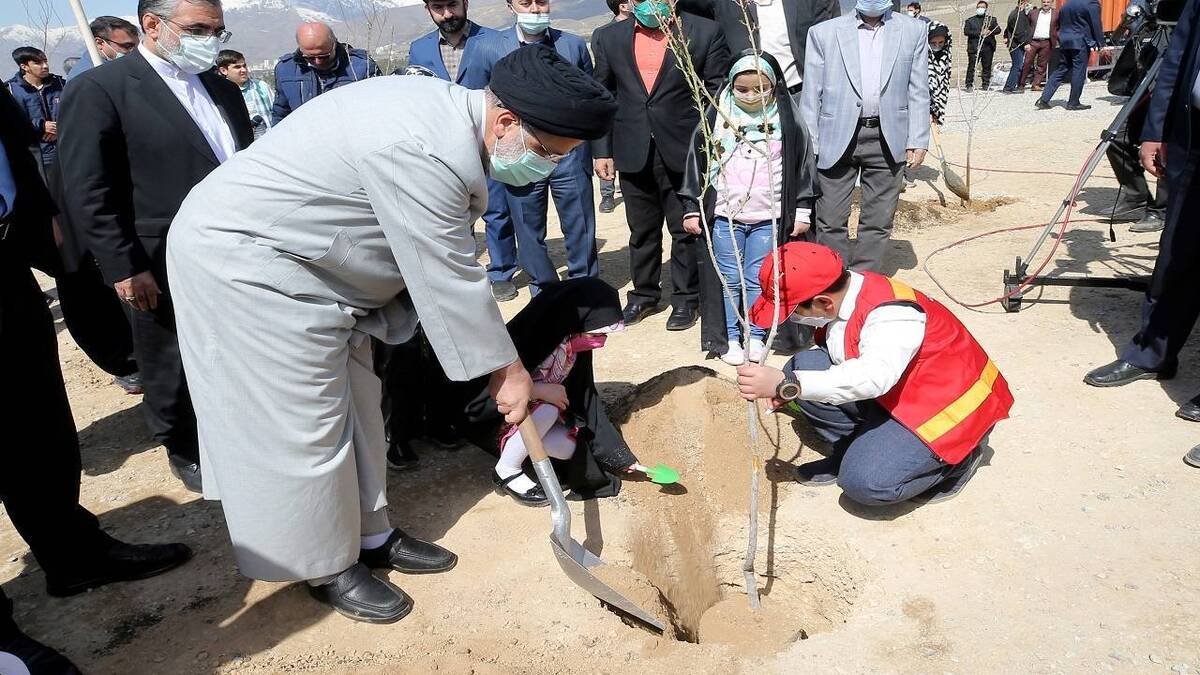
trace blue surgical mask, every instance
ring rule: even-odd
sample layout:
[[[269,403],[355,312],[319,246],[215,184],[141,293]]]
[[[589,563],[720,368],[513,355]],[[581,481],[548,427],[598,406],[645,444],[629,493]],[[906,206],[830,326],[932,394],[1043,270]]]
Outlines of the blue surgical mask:
[[[202,36],[182,35],[173,30],[165,20],[160,24],[164,29],[175,35],[178,41],[178,45],[174,51],[166,54],[166,58],[184,72],[193,75],[197,75],[210,69],[215,65],[221,42],[217,36]],[[159,41],[160,50],[165,51]]]
[[[634,5],[633,14],[636,21],[644,26],[648,28],[661,28],[660,15],[664,17],[670,16],[671,9],[670,5],[662,0],[643,0]]]
[[[490,169],[489,173],[493,179],[514,187],[521,187],[547,179],[557,166],[555,162],[539,155],[530,150],[526,141],[524,127],[521,131],[524,150],[522,154],[514,160],[508,160],[500,157],[498,152],[499,140],[495,144],[490,155]]]
[[[879,17],[892,10],[892,4],[891,0],[857,0],[855,7],[856,11],[860,14],[867,17]]]
[[[551,19],[549,13],[518,13],[516,16],[516,22],[526,35],[535,35],[543,33],[546,29],[550,27]]]

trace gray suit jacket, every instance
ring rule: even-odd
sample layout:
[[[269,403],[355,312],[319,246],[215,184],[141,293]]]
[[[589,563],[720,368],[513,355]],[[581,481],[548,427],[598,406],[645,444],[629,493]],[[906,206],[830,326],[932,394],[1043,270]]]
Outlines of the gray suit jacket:
[[[172,226],[169,243],[175,258],[205,251],[203,261],[190,257],[176,272],[202,278],[189,268],[207,266],[218,277],[266,287],[311,303],[334,303],[354,318],[353,331],[359,341],[369,334],[394,344],[410,337],[419,319],[449,378],[466,381],[517,361],[517,354],[475,255],[471,224],[485,211],[488,195],[483,147],[484,95],[434,78],[381,76],[338,88],[306,103],[251,146],[214,171],[190,192]],[[290,316],[262,316],[260,321],[288,324]],[[211,293],[235,293],[233,289],[211,288]],[[224,317],[211,316],[205,320],[220,323]],[[312,328],[296,324],[297,332]]]
[[[857,32],[860,20],[856,14],[849,14],[820,23],[809,30],[807,43],[801,112],[818,152],[818,169],[830,169],[842,158],[856,131],[862,105],[862,84]],[[907,149],[928,147],[930,131],[929,107],[927,23],[893,11],[883,25],[884,53],[881,78],[880,115],[883,135],[894,161],[903,161]]]

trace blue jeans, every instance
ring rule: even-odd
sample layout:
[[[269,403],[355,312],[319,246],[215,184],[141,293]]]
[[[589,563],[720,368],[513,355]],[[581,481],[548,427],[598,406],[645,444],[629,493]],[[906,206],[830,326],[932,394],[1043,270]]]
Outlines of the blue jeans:
[[[507,202],[507,195],[504,184],[489,177],[487,181],[488,189],[488,205],[482,217],[485,224],[485,239],[489,257],[487,272],[490,282],[503,281],[511,281],[517,270],[517,244]]]
[[[1021,72],[1024,64],[1025,50],[1024,46],[1019,48],[1010,50],[1011,62],[1011,69],[1004,88],[1006,90],[1012,91],[1025,85],[1021,81]]]
[[[745,278],[746,301],[751,307],[761,294],[759,271],[765,258],[771,252],[772,238],[772,221],[753,223],[733,222],[732,234],[728,219],[717,217],[713,223],[712,243],[718,269],[725,280],[736,304],[731,304],[729,296],[725,298],[725,318],[728,340],[741,342],[742,335],[737,309],[741,302],[742,289],[737,260],[740,251],[742,259],[742,274]],[[765,338],[767,331],[751,324],[749,337],[761,340]]]
[[[833,445],[835,456],[841,459],[837,482],[848,498],[863,505],[874,506],[898,503],[924,493],[947,478],[956,466],[943,462],[912,432],[897,421],[874,400],[849,403],[838,406],[810,401],[798,401],[784,409],[802,413],[819,436]],[[785,367],[792,370],[828,370],[832,364],[828,353],[822,349],[812,349],[795,354]]]
[[[557,269],[549,255],[546,247],[548,201],[552,198],[558,214],[567,254],[568,278],[599,276],[598,254],[596,248],[596,219],[589,143],[582,143],[563,158],[547,180],[520,187],[505,186],[509,210],[517,240],[517,257],[521,267],[531,278],[532,292],[536,293],[543,284],[559,280]]]

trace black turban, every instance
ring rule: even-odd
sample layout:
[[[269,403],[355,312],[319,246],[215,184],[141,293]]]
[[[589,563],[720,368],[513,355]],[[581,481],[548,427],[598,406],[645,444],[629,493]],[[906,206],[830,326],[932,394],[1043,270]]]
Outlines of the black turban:
[[[588,140],[598,139],[609,131],[618,106],[611,93],[591,77],[559,56],[554,49],[544,45],[524,45],[498,61],[491,76],[490,88],[504,106],[534,128],[565,138]]]

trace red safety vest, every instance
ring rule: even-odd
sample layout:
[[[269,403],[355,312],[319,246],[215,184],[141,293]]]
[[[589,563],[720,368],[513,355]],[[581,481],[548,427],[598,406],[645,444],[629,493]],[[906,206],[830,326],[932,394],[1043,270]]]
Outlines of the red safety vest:
[[[918,352],[897,384],[877,400],[893,417],[916,435],[940,458],[950,464],[957,464],[973,450],[996,423],[1007,418],[1014,400],[1007,383],[983,349],[958,319],[941,304],[895,279],[869,272],[862,274],[864,281],[845,331],[845,356],[847,360],[858,357],[861,332],[869,313],[884,305],[906,304],[920,308],[926,315],[925,338]]]

